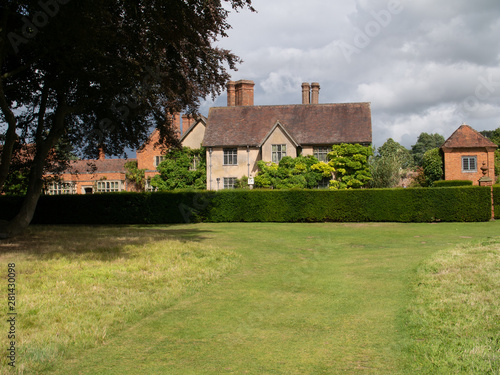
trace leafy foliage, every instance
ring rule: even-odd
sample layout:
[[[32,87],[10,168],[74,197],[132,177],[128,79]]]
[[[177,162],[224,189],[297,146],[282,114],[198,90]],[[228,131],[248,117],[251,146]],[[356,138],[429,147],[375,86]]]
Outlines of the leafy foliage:
[[[376,156],[370,158],[369,162],[372,179],[370,182],[370,187],[377,188],[391,188],[396,186],[399,184],[402,174],[413,165],[413,159],[410,151],[391,138],[389,138],[384,144],[384,145],[378,148]]]
[[[278,164],[261,161],[258,162],[259,173],[255,176],[255,188],[262,188],[286,189],[293,188],[316,188],[323,177],[323,172],[313,167],[319,163],[315,156],[299,156],[295,158],[288,156],[282,158]]]
[[[369,158],[373,153],[372,148],[358,144],[341,144],[339,145],[333,145],[332,150],[328,155],[329,159],[329,166],[333,169],[335,177],[330,183],[330,188],[335,189],[360,188],[369,182],[372,179],[368,162]]]
[[[481,131],[480,133],[491,140],[491,141],[500,146],[500,131],[500,127],[496,129],[491,131]],[[497,178],[497,183],[500,183],[500,148],[496,150],[495,151],[495,175]]]
[[[145,182],[145,169],[138,169],[138,165],[137,161],[127,161],[124,166],[127,171],[126,174],[126,178],[130,181],[134,183],[140,190],[144,190]]]
[[[42,175],[50,151],[61,138],[80,155],[96,159],[100,145],[111,155],[122,155],[127,147],[134,149],[144,143],[154,126],[159,130],[163,145],[177,145],[170,119],[173,112],[195,112],[202,97],[219,95],[230,76],[228,69],[234,69],[241,60],[230,51],[214,45],[217,40],[227,35],[229,7],[235,10],[246,8],[253,10],[250,0],[165,1],[100,0],[70,1],[3,0],[0,4],[0,125],[4,145],[0,157],[0,189],[4,183],[9,171],[14,143],[19,136],[22,144],[36,144],[36,151],[31,169],[25,204],[20,215],[6,228],[0,228],[0,235],[8,236],[26,226],[30,221],[43,186]]]
[[[151,185],[161,191],[167,191],[177,189],[185,189],[189,188],[196,189],[206,189],[206,153],[204,148],[196,149],[191,149],[185,146],[181,149],[175,149],[171,150],[166,154],[166,158],[156,169],[161,173],[153,177],[151,181]]]
[[[423,166],[423,157],[426,151],[430,150],[434,148],[438,148],[442,146],[445,141],[444,137],[438,133],[430,134],[423,132],[419,136],[415,145],[412,146],[412,152],[414,160],[416,166]]]
[[[422,161],[422,167],[424,172],[425,178],[424,186],[432,186],[434,182],[442,179],[443,175],[443,159],[439,148],[435,148],[427,151],[424,155]]]

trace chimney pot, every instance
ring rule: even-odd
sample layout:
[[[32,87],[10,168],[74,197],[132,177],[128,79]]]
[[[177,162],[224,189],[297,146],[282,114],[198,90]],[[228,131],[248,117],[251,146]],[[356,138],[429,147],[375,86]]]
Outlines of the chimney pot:
[[[319,93],[320,87],[319,83],[315,82],[314,81],[311,85],[312,92],[311,95],[311,104],[318,104],[319,102]]]
[[[235,89],[235,87],[236,83],[234,81],[230,81],[226,84],[227,90],[227,105],[228,107],[237,105],[236,104]]]
[[[302,83],[302,104],[310,104],[310,84],[306,82]]]

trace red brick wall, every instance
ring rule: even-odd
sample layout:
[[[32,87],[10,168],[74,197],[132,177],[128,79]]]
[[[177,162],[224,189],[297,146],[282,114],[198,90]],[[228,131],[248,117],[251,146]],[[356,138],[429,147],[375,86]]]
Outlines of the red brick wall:
[[[473,181],[474,185],[478,185],[478,181],[483,175],[481,169],[484,161],[488,169],[487,176],[495,180],[494,167],[494,152],[486,152],[484,148],[470,149],[472,148],[458,148],[444,153],[444,174],[445,180],[469,180]],[[477,156],[477,172],[462,172],[462,156]]]

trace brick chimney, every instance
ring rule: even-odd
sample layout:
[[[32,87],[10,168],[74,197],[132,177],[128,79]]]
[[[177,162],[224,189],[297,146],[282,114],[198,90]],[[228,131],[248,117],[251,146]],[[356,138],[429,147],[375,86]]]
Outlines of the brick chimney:
[[[183,134],[194,124],[195,120],[193,116],[187,114],[183,114],[182,117],[182,134]]]
[[[105,151],[104,150],[104,146],[101,145],[98,150],[99,152],[98,160],[102,160],[106,159]]]
[[[310,104],[310,84],[306,82],[302,83],[302,104]]]
[[[171,115],[170,119],[171,123],[171,127],[175,134],[179,137],[180,137],[181,133],[181,116],[179,112],[177,112],[172,115]]]
[[[312,89],[311,96],[311,104],[319,104],[319,93],[320,87],[319,83],[315,82],[314,81],[311,85],[311,91]]]
[[[249,80],[238,80],[235,85],[235,106],[254,106],[254,87],[255,85],[253,81]]]
[[[227,106],[229,107],[234,106],[236,105],[235,98],[235,88],[236,82],[232,81],[230,81],[226,84],[227,90]]]

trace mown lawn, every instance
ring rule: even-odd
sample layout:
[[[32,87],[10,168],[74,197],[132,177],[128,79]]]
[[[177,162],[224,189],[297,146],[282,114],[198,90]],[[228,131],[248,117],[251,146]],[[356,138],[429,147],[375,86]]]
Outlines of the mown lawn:
[[[446,257],[446,250],[483,248],[492,249],[500,238],[500,222],[482,223],[394,224],[334,224],[244,223],[130,227],[32,227],[25,236],[0,244],[0,265],[15,261],[18,272],[18,361],[15,373],[88,374],[272,374],[400,373],[445,372],[456,365],[447,360],[429,364],[429,347],[436,348],[443,340],[429,340],[435,327],[425,310],[445,293],[454,293],[454,281],[448,282],[451,289],[434,295],[422,288],[422,278],[433,273],[436,256]],[[500,340],[492,316],[487,327],[491,339],[470,350],[491,359],[493,368]],[[500,265],[493,249],[488,270]],[[452,307],[449,313],[438,315],[453,326]],[[465,263],[477,264],[481,258],[471,255]],[[7,373],[6,360],[2,358],[2,371]],[[499,314],[494,305],[487,313]],[[419,331],[424,323],[429,326],[426,332]]]

